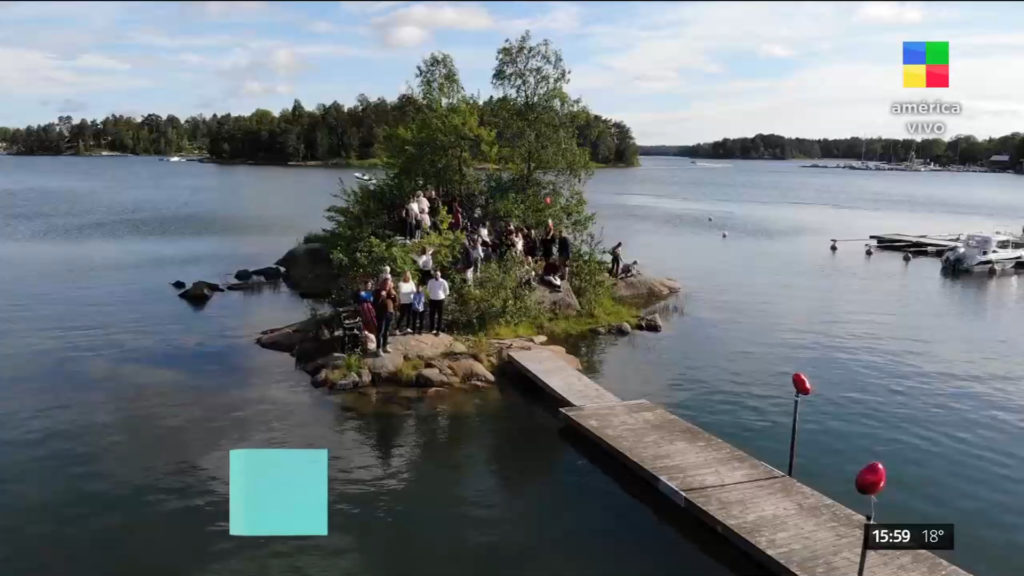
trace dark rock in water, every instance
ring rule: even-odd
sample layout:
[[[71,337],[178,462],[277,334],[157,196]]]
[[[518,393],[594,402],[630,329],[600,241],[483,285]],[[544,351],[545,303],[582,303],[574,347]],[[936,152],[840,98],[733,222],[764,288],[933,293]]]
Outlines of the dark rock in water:
[[[187,286],[185,282],[178,280],[175,281],[171,283],[172,288],[173,287],[180,290],[185,288]]]
[[[627,335],[631,333],[631,328],[628,322],[624,322],[616,326],[616,332],[620,335]]]
[[[311,338],[298,343],[295,347],[292,352],[298,363],[302,364],[331,354],[338,349],[340,343],[333,340],[322,340]]]
[[[653,332],[661,332],[663,328],[662,322],[658,314],[654,314],[647,316],[641,317],[638,323],[640,329]]]
[[[608,329],[602,326],[598,326],[591,329],[591,332],[596,335],[604,335],[608,333]]]
[[[195,282],[187,289],[179,293],[178,296],[190,302],[191,303],[198,304],[207,302],[212,296],[212,292],[203,282]]]
[[[291,249],[280,259],[275,264],[285,269],[284,280],[289,287],[299,292],[301,297],[324,297],[330,295],[337,279],[329,249],[323,244],[312,243],[299,245]]]
[[[440,387],[447,385],[448,381],[446,377],[436,368],[424,368],[417,373],[412,384],[415,387],[427,388]]]
[[[198,281],[194,284],[200,284],[204,286],[209,290],[213,292],[223,292],[224,290],[219,284],[203,281]]]
[[[292,352],[298,345],[310,336],[306,333],[291,330],[286,327],[277,331],[262,335],[256,340],[257,344],[262,347],[267,349],[284,352]]]
[[[244,282],[248,281],[252,278],[253,274],[250,270],[246,269],[239,269],[234,275],[235,280],[240,282]]]
[[[280,280],[283,276],[281,270],[275,266],[271,266],[258,269],[251,272],[252,275],[259,276],[267,280]]]
[[[226,286],[226,289],[230,291],[260,291],[266,288],[274,287],[277,283],[273,281],[251,281],[233,283]]]

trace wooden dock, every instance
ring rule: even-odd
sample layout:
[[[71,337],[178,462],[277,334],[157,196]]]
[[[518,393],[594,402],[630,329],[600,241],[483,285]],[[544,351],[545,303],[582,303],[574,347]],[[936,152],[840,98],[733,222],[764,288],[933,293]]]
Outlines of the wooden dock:
[[[950,249],[960,245],[956,235],[922,235],[918,236],[901,234],[881,234],[868,236],[870,240],[875,240],[877,248],[884,250],[892,250],[908,252],[918,254],[940,256]]]
[[[510,351],[510,357],[519,368],[567,407],[560,409],[571,425],[668,497],[751,555],[772,573],[789,576],[857,576],[864,522],[863,516],[646,400],[622,401],[551,354],[541,349]],[[868,551],[864,576],[970,576],[966,572],[927,551]]]

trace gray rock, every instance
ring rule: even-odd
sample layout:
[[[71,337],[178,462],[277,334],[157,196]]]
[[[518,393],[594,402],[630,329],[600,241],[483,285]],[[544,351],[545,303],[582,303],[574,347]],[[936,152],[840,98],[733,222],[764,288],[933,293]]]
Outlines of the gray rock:
[[[544,335],[536,335],[530,338],[530,340],[535,344],[541,345],[548,341],[548,337]]]
[[[292,352],[298,345],[309,337],[308,333],[298,332],[285,328],[277,331],[262,335],[256,339],[256,343],[263,348],[283,352]]]
[[[346,391],[358,388],[362,385],[360,378],[357,374],[349,374],[333,384],[330,388],[331,391]]]
[[[247,269],[239,269],[234,275],[235,280],[242,282],[247,282],[253,277],[253,273]]]
[[[369,386],[372,382],[372,375],[370,371],[365,368],[361,368],[358,374],[361,386]]]
[[[617,334],[622,335],[626,335],[630,334],[632,330],[628,322],[624,322],[618,325],[617,325],[615,329]]]
[[[271,266],[258,269],[252,271],[251,274],[255,276],[259,276],[267,280],[280,280],[283,276],[283,274],[279,268],[275,266]]]
[[[608,333],[608,329],[602,326],[598,326],[591,329],[591,332],[596,335],[604,335]]]
[[[175,281],[171,283],[172,288],[173,287],[180,290],[184,289],[187,286],[185,282],[178,280]]]
[[[212,296],[212,291],[201,282],[197,282],[192,284],[189,288],[179,293],[178,296],[193,304],[202,304],[207,302]]]
[[[662,299],[681,291],[679,283],[672,279],[641,275],[617,280],[614,287],[614,294],[616,298],[629,301],[647,302]]]
[[[462,359],[451,363],[452,371],[459,376],[462,381],[470,381],[474,380],[494,383],[495,377],[481,363],[473,359]]]
[[[299,291],[300,295],[319,296],[325,296],[330,294],[337,279],[329,249],[323,244],[312,243],[299,245],[291,249],[280,259],[275,264],[285,269],[284,278],[286,284],[294,290]]]
[[[448,384],[448,379],[436,368],[424,368],[417,373],[414,382],[414,386],[418,387],[427,388],[442,387]]]
[[[372,375],[375,381],[384,381],[399,371],[404,361],[403,355],[396,353],[387,353],[380,356],[372,356],[364,359],[364,366]]]
[[[657,314],[640,317],[639,324],[643,330],[654,332],[661,332],[663,329],[663,325],[659,315]]]
[[[566,316],[572,316],[580,312],[581,308],[568,282],[563,282],[561,291],[556,291],[539,284],[535,287],[534,294],[534,298],[541,306],[557,315]]]
[[[224,290],[219,284],[210,282],[203,281],[199,281],[194,284],[200,284],[204,286],[209,290],[213,292],[223,292]]]

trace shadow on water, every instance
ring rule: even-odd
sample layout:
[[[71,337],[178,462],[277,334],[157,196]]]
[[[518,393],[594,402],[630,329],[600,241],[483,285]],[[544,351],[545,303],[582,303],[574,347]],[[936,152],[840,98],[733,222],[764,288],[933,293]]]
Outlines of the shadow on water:
[[[613,480],[615,484],[636,501],[650,509],[661,523],[671,526],[684,541],[737,576],[763,576],[771,573],[747,554],[739,549],[722,535],[713,530],[664,494],[638,478],[635,472],[608,454],[581,433],[565,425],[559,432],[559,436],[597,468]]]
[[[538,408],[537,412],[543,414],[549,425],[535,428],[538,434],[548,434],[553,426],[556,430],[558,437],[593,466],[613,481],[615,485],[633,500],[642,504],[653,513],[658,522],[669,527],[680,537],[679,546],[689,548],[698,553],[689,555],[692,559],[684,574],[716,574],[726,570],[731,574],[742,576],[762,576],[770,573],[751,557],[669,498],[637,477],[636,473],[609,455],[592,441],[568,425],[557,402],[523,375],[510,375],[504,379],[513,396],[518,396],[520,401]],[[544,458],[540,458],[542,465],[535,470],[540,476],[549,472]],[[516,462],[508,467],[517,469],[520,463]],[[601,502],[593,502],[594,506],[607,505]],[[504,453],[500,450],[496,450],[496,458]],[[553,453],[552,462],[559,456]]]

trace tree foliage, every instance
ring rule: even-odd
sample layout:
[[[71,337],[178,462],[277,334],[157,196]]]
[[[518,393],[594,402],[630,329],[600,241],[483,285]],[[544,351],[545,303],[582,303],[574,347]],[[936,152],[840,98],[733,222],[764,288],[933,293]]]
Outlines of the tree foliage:
[[[978,164],[997,154],[1009,155],[1014,166],[1024,157],[1024,134],[1016,132],[1001,137],[982,140],[970,135],[957,135],[947,140],[932,138],[919,140],[911,139],[864,138],[822,139],[789,138],[774,134],[761,134],[748,138],[726,139],[687,146],[640,146],[641,155],[672,155],[699,158],[734,159],[778,159],[809,158],[859,159],[873,161],[906,162],[913,151],[915,158],[943,165],[954,164]]]
[[[573,240],[571,285],[586,313],[610,302],[610,283],[600,258],[600,246],[590,230],[594,220],[583,195],[583,184],[591,173],[590,155],[594,149],[615,156],[617,138],[622,138],[625,154],[633,143],[626,127],[591,115],[581,103],[568,97],[565,89],[569,76],[560,53],[547,42],[533,43],[529,32],[499,48],[493,80],[496,96],[483,103],[465,94],[452,57],[442,53],[431,54],[417,67],[415,88],[408,94],[408,122],[385,132],[382,148],[386,151],[385,173],[375,186],[342,187],[339,203],[326,211],[331,226],[324,231],[345,287],[343,294],[366,280],[376,278],[383,266],[390,266],[394,275],[415,267],[414,258],[425,246],[432,249],[434,265],[440,268],[453,289],[447,309],[454,328],[477,333],[489,327],[537,322],[543,315],[528,279],[532,274],[520,256],[512,254],[486,262],[471,285],[462,272],[468,263],[463,230],[449,230],[449,210],[457,205],[465,212],[465,226],[485,224],[497,231],[507,222],[541,230],[550,222]],[[415,191],[425,188],[436,189],[439,199],[432,202],[431,214],[441,227],[410,243],[401,237],[405,224],[403,210]],[[603,131],[611,140],[607,147],[592,144],[590,135]],[[497,163],[496,169],[481,171],[479,165]],[[589,132],[581,136],[581,122]]]

